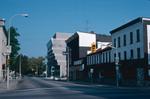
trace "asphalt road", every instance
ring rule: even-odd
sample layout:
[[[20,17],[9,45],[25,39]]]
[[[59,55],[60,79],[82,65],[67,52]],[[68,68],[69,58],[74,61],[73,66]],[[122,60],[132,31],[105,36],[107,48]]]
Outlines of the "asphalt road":
[[[150,88],[121,88],[123,87],[118,88],[109,86],[93,85],[87,84],[86,85],[82,84],[78,84],[70,82],[65,82],[46,80],[41,78],[37,78],[33,77],[32,78],[26,77],[17,85],[17,89],[6,92],[1,92],[0,95],[0,99],[150,99]]]

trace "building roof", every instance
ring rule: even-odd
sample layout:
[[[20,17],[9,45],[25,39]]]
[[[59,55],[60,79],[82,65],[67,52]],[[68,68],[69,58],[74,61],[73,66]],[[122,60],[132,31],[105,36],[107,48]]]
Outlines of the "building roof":
[[[101,53],[108,50],[111,50],[113,48],[110,46],[105,47],[107,48],[102,49],[100,48],[96,50],[96,52],[88,54],[87,56],[92,55],[97,53]]]
[[[68,43],[74,39],[78,37],[79,37],[80,32],[81,33],[94,34],[96,33],[90,32],[82,32],[78,31],[76,32],[70,37],[65,41]]]
[[[96,35],[96,41],[105,42],[111,42],[111,36],[109,35],[101,34],[97,34],[93,32],[81,32],[77,31],[76,33],[71,36],[71,37],[66,40],[67,43],[80,36],[78,35],[81,33],[94,34]]]
[[[7,38],[7,31],[5,25],[5,19],[1,18],[0,19],[0,27],[2,27],[5,35]]]
[[[123,29],[135,24],[141,22],[143,22],[143,20],[146,21],[150,21],[150,18],[143,17],[139,17],[133,20],[128,22],[129,23],[124,24],[117,28],[112,30],[112,31],[109,32],[112,34]]]
[[[54,38],[67,39],[73,34],[71,33],[66,33],[60,32],[56,32],[53,37]]]
[[[96,34],[96,41],[105,42],[111,42],[111,36],[109,35],[100,34]]]

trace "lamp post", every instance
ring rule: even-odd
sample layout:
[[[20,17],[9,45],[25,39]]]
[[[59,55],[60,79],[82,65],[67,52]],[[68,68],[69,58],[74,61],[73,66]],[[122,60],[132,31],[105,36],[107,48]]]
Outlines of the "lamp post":
[[[45,74],[46,74],[45,77],[47,78],[48,69],[47,64],[47,55],[45,58],[45,67],[46,65],[45,70],[46,71]]]
[[[21,72],[21,66],[22,64],[21,59],[22,55],[20,53],[19,57],[20,55],[19,60],[19,79],[21,79],[22,75],[21,76],[22,72],[21,74],[22,70]]]
[[[116,41],[116,46],[115,47],[111,45],[107,44],[107,45],[102,44],[102,46],[108,46],[114,49],[115,49],[115,55],[116,53],[115,61],[115,65],[116,79],[116,86],[119,87],[120,74],[119,69],[119,62],[118,51],[117,46],[118,46]]]
[[[110,46],[114,49],[115,49],[116,56],[115,59],[115,64],[116,76],[116,86],[119,87],[119,78],[120,80],[119,76],[120,78],[119,67],[119,60],[117,47]]]
[[[7,58],[7,89],[9,89],[9,68],[10,62],[9,64],[10,60],[11,49],[10,40],[10,30],[12,21],[15,17],[19,16],[28,17],[28,14],[24,13],[22,14],[16,14],[10,17],[8,21],[9,22],[8,25],[8,30],[9,28],[8,33],[8,38],[7,47],[8,51]]]

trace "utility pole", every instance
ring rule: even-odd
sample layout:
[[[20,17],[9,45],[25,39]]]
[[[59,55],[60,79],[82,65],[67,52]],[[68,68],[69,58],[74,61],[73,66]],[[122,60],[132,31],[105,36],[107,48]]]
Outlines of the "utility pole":
[[[8,52],[7,59],[7,84],[6,82],[7,86],[6,84],[8,90],[9,88],[9,74],[10,70],[9,72],[10,60],[11,49],[10,40],[10,30],[12,21],[15,17],[19,16],[28,17],[28,14],[24,13],[22,14],[16,14],[10,17],[8,21],[9,21],[8,25],[9,23],[8,28],[9,26],[8,30],[9,28],[8,33],[8,37],[7,48]]]
[[[21,57],[22,55],[20,53],[19,57],[20,55],[19,60],[19,78],[20,80],[22,76],[21,73],[22,75],[21,71],[22,73],[21,66],[22,68],[21,64],[22,66],[21,60],[22,62]]]

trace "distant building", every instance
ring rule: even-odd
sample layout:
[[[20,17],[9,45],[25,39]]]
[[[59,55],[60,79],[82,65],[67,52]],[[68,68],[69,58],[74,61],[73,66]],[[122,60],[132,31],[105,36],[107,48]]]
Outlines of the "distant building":
[[[84,61],[85,63],[84,56],[85,58],[87,54],[91,49],[91,44],[95,43],[95,45],[97,41],[101,42],[105,41],[103,42],[109,42],[111,41],[111,37],[106,35],[99,35],[94,33],[76,32],[75,34],[70,37],[70,38],[66,40],[67,46],[69,49],[69,57],[70,55],[69,59],[71,60],[69,60],[70,78],[72,80],[78,80],[83,79],[84,75],[83,77],[84,64],[85,66]],[[104,39],[99,39],[99,37],[103,38]]]
[[[5,21],[4,20],[0,18],[0,80],[1,80],[5,77],[4,73],[5,75],[6,63],[6,55],[5,54],[7,42],[7,35],[5,27]]]
[[[51,38],[50,38],[49,42],[47,44],[47,52],[48,50],[47,54],[48,62],[49,71],[51,76],[64,77],[68,76],[67,75],[67,69],[66,65],[67,67],[66,60],[66,55],[62,55],[64,54],[62,53],[66,51],[66,45],[65,40],[66,40],[72,35],[69,33],[58,33],[58,32]]]

